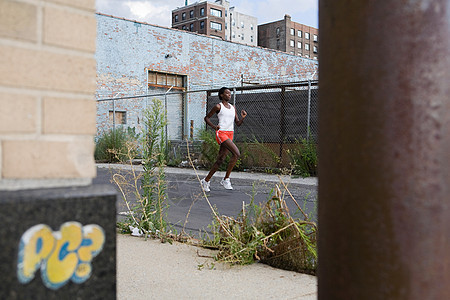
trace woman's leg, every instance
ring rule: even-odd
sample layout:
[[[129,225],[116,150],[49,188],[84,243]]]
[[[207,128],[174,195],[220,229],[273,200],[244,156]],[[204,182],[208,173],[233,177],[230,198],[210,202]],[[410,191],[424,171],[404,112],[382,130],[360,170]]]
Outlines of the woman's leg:
[[[221,146],[222,147],[223,146],[227,149],[232,153],[232,157],[230,159],[226,172],[224,179],[229,178],[231,172],[235,165],[237,161],[240,156],[240,152],[238,148],[233,142],[231,139],[228,139],[222,143]]]
[[[218,170],[221,164],[222,164],[226,157],[228,153],[228,150],[226,146],[225,148],[224,141],[220,146],[220,147],[217,159],[215,163],[213,165],[210,171],[206,177],[205,176],[205,181],[209,182],[214,173]]]

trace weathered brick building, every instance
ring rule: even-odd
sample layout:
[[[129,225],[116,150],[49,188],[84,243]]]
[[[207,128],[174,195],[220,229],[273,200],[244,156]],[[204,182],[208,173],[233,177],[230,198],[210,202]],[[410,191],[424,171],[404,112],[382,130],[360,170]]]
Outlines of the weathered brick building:
[[[188,136],[190,127],[193,123],[195,133],[200,128],[204,128],[203,118],[206,111],[206,93],[193,93],[192,91],[213,88],[240,86],[243,80],[261,83],[288,82],[307,80],[317,75],[318,61],[303,58],[278,51],[220,40],[199,34],[137,22],[97,13],[97,50],[96,54],[97,64],[97,100],[108,98],[140,95],[159,94],[161,100],[165,100],[164,93],[170,90],[167,98],[169,126],[169,139],[178,140]],[[99,133],[104,130],[112,127],[112,115],[116,124],[120,123],[128,127],[135,127],[139,130],[142,125],[142,112],[150,99],[146,97],[113,101],[99,101],[97,107],[97,129]],[[188,91],[191,93],[172,95],[174,91]]]
[[[270,23],[258,25],[258,45],[262,47],[283,51],[293,55],[296,55],[307,58],[318,59],[319,51],[319,42],[318,35],[319,29],[292,21],[290,15],[285,15],[284,19]]]

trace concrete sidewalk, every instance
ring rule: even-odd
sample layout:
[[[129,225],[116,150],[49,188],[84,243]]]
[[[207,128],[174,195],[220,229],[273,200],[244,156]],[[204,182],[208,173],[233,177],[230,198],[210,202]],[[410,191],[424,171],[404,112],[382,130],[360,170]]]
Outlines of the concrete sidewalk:
[[[143,238],[126,235],[117,235],[117,296],[118,300],[129,299],[246,299],[289,299],[310,300],[317,299],[317,277],[290,271],[281,270],[259,263],[243,266],[231,266],[227,264],[218,263],[208,256],[214,256],[214,251],[180,243],[164,244],[157,240],[147,240]]]

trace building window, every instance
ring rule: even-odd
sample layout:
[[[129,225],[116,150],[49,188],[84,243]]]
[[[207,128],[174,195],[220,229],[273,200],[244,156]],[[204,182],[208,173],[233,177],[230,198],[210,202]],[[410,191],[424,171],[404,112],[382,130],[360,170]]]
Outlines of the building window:
[[[184,11],[182,14],[182,20],[185,20],[186,18],[186,14]]]
[[[251,31],[252,30],[254,30],[254,28],[253,24],[250,24]]]
[[[241,28],[244,28],[244,22],[241,22]]]
[[[202,21],[200,23],[200,29],[204,29],[205,27],[205,23],[206,22]]]
[[[200,15],[203,16],[204,16],[205,12],[205,9],[204,8],[200,8]]]
[[[297,48],[301,49],[302,47],[302,42],[298,42],[297,44]]]
[[[309,58],[309,55],[307,54],[304,56],[307,58]]]
[[[194,23],[190,24],[190,31],[194,31],[194,24],[192,24]]]
[[[151,87],[157,87],[168,88],[173,87],[173,89],[177,89],[184,90],[185,86],[185,76],[176,74],[165,73],[161,72],[151,71],[149,69],[148,74],[148,86]]]
[[[302,56],[302,53],[300,52],[298,52],[298,56]]]
[[[126,111],[115,111],[115,112],[111,110],[109,112],[109,123],[112,124],[126,124]],[[113,117],[114,115],[114,119]]]
[[[290,51],[290,54],[294,55],[294,51]]]
[[[210,10],[210,14],[213,16],[220,17],[222,17],[222,11],[217,9],[211,8]]]
[[[295,35],[295,29],[293,28],[290,29],[290,34],[293,35]]]
[[[179,20],[179,15],[175,15],[174,18],[174,22],[178,22]]]
[[[317,46],[314,46],[313,49],[314,53],[317,53],[318,51]]]
[[[294,40],[290,40],[290,45],[291,47],[295,47],[295,41]]]
[[[187,29],[186,25],[183,25],[182,28],[182,30],[187,30]]]
[[[309,33],[305,32],[305,39],[310,39],[310,37]]]
[[[221,31],[222,29],[222,25],[221,23],[211,22],[210,24],[210,28],[213,29]]]
[[[190,18],[193,18],[194,16],[194,12],[192,9],[190,12]]]
[[[300,30],[299,29],[297,33],[298,37],[300,37],[301,39],[302,35],[302,31]]]
[[[244,40],[244,33],[242,33],[241,40]]]
[[[253,36],[251,36],[251,37],[251,41],[253,44],[254,40]]]
[[[278,51],[280,48],[280,41],[281,40],[277,39],[277,45],[276,46]]]
[[[234,40],[235,36],[235,32],[232,32],[232,37]]]
[[[276,29],[276,35],[279,36],[280,34],[280,29],[278,26]]]
[[[315,33],[313,36],[313,38],[314,42],[318,42],[318,37]]]
[[[309,50],[308,51],[310,50],[310,45],[306,43],[305,44],[305,50]]]

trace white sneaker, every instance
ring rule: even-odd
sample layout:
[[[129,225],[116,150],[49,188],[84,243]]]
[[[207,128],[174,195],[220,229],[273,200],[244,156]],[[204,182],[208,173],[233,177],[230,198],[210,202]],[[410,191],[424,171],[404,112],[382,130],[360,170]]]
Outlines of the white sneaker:
[[[233,190],[233,188],[231,184],[231,182],[229,178],[225,179],[222,179],[221,181],[221,185],[223,185],[225,189],[229,190]]]
[[[208,182],[204,179],[202,179],[201,182],[202,188],[203,188],[205,192],[210,192],[210,182]]]

